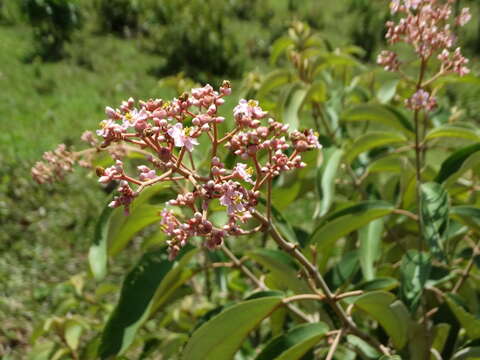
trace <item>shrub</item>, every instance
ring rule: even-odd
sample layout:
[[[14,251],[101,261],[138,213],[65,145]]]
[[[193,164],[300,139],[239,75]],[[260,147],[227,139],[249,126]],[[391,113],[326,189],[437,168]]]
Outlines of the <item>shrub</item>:
[[[99,0],[98,13],[102,30],[123,36],[128,36],[139,31],[140,27],[140,18],[142,11],[141,1],[137,0]]]
[[[26,15],[28,20],[33,27],[33,31],[35,43],[35,53],[45,60],[56,60],[64,56],[64,49],[65,43],[71,41],[74,31],[81,27],[81,15],[78,1],[74,0],[23,0],[22,4],[22,8]]]
[[[155,71],[159,76],[170,75],[182,71],[187,76],[199,82],[205,82],[222,77],[229,77],[236,78],[241,74],[245,58],[241,55],[241,51],[238,39],[226,25],[228,18],[227,14],[228,8],[225,3],[209,0],[205,1],[195,0],[181,1],[165,1],[157,7],[158,18],[166,25],[153,30],[151,34],[154,40],[150,50],[163,56],[166,62]]]

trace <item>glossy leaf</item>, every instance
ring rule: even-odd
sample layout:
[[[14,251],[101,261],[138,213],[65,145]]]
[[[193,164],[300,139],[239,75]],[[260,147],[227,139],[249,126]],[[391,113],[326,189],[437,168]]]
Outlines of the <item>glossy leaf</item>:
[[[300,191],[302,185],[300,181],[296,181],[295,183],[287,187],[275,188],[272,194],[272,204],[280,211],[285,210],[297,197]]]
[[[107,272],[107,268],[108,256],[107,252],[108,246],[108,232],[110,223],[110,219],[113,209],[107,206],[103,210],[97,222],[95,229],[93,242],[90,247],[88,257],[90,268],[95,279],[98,280],[102,280],[105,276]]]
[[[325,83],[322,81],[315,81],[309,88],[306,95],[305,100],[306,102],[310,102],[321,103],[326,101],[327,99],[327,89]]]
[[[335,181],[338,170],[340,167],[341,161],[343,154],[343,150],[336,148],[330,148],[324,151],[324,161],[322,166],[318,168],[316,176],[317,190],[321,197],[321,201],[319,207],[318,216],[324,216],[328,212],[333,201],[335,192]]]
[[[272,216],[274,220],[274,224],[286,239],[290,242],[294,243],[298,243],[297,237],[293,228],[289,221],[287,221],[280,211],[276,207],[272,206]],[[266,201],[262,198],[258,199],[262,204],[266,204]]]
[[[189,280],[190,280],[194,273],[193,269],[187,267],[188,264],[199,251],[199,249],[192,249],[176,259],[173,267],[165,276],[158,287],[153,298],[150,310],[150,317],[163,306],[165,305],[175,292],[178,289]]]
[[[381,237],[383,232],[384,222],[381,218],[373,221],[359,230],[359,258],[364,280],[372,280],[375,276],[375,262],[380,256]]]
[[[320,252],[326,249],[331,249],[336,241],[342,237],[366,225],[372,221],[387,215],[391,213],[393,209],[392,205],[383,201],[364,201],[336,212],[326,218],[321,225],[316,228],[311,237],[311,242],[318,244]]]
[[[373,132],[373,131],[365,134],[356,139],[350,148],[346,152],[345,161],[350,163],[359,155],[364,152],[371,150],[375,148],[398,143],[406,143],[406,138],[400,134],[395,133],[391,132]]]
[[[284,36],[280,38],[275,41],[271,47],[270,60],[270,64],[274,65],[277,61],[278,57],[284,52],[286,51],[286,49],[294,43],[292,39],[289,37]]]
[[[247,253],[247,256],[263,266],[270,271],[276,283],[278,283],[285,287],[285,288],[297,293],[304,293],[309,291],[307,284],[297,277],[298,270],[295,264],[289,256],[282,251],[269,249],[257,249]]]
[[[437,325],[436,325],[434,329],[434,335],[432,345],[432,349],[434,349],[440,353],[442,353],[443,350],[447,341],[450,329],[451,329],[451,325],[446,323],[441,323]]]
[[[180,260],[187,250],[182,251],[175,261],[169,261],[166,257],[166,249],[161,249],[144,254],[138,263],[129,273],[126,277],[123,284],[119,300],[114,310],[110,316],[103,330],[99,352],[101,358],[103,359],[123,353],[132,343],[139,328],[148,317],[156,290],[172,268],[176,262]]]
[[[377,359],[380,357],[380,353],[376,349],[360,338],[354,335],[347,335],[347,340],[349,344],[355,348],[368,359]]]
[[[300,128],[299,113],[304,102],[307,92],[306,88],[299,84],[292,85],[287,93],[283,106],[282,115],[282,119],[283,123],[288,124],[290,130],[294,130]]]
[[[441,184],[433,182],[421,184],[421,214],[423,226],[423,235],[432,253],[438,260],[445,260],[444,247],[445,235],[447,232],[449,216],[449,201],[448,194]]]
[[[80,337],[83,331],[83,325],[77,321],[72,319],[73,320],[67,320],[64,326],[65,330],[64,329],[64,334],[65,340],[70,348],[71,349],[75,351],[78,348]]]
[[[458,305],[454,298],[451,294],[447,294],[446,301],[451,310],[454,314],[457,319],[466,332],[468,337],[473,340],[480,338],[480,319],[476,317],[472,314],[466,311],[462,306]]]
[[[282,298],[277,296],[244,301],[229,307],[205,323],[194,332],[188,342],[183,352],[182,360],[205,360],[209,359],[222,360],[229,360],[233,359],[235,353],[241,345],[248,334],[257,327],[262,320],[267,317],[281,304]]]
[[[345,285],[349,285],[352,281],[352,280],[359,271],[360,267],[358,256],[358,250],[353,250],[344,253],[341,258],[332,269],[325,274],[325,279],[332,291],[336,291],[340,286]]]
[[[425,140],[430,140],[440,138],[458,138],[475,141],[480,141],[480,134],[475,130],[463,127],[451,125],[443,125],[433,129],[426,134]]]
[[[399,81],[398,79],[393,79],[395,80],[389,80],[384,82],[377,92],[377,96],[378,100],[382,103],[388,103],[395,95]]]
[[[257,96],[261,101],[272,92],[276,91],[283,86],[291,82],[292,76],[291,71],[280,69],[282,70],[275,70],[269,73],[262,82],[262,83],[257,93]]]
[[[405,118],[396,113],[386,106],[373,104],[359,104],[348,109],[343,113],[341,117],[343,121],[369,121],[381,123],[401,131],[403,133],[408,136],[413,136],[413,128],[411,124],[405,120]]]
[[[398,316],[396,311],[393,310],[391,306],[395,300],[395,296],[393,294],[381,291],[376,291],[367,293],[357,298],[355,302],[355,307],[362,310],[367,313],[379,323],[390,337],[394,345],[398,349],[403,348],[407,342],[408,334],[408,320],[401,316]]]
[[[371,162],[367,169],[369,173],[394,173],[398,174],[402,172],[406,164],[405,159],[397,155],[389,156],[383,157]]]
[[[143,204],[132,210],[130,215],[126,216],[121,225],[114,230],[110,232],[111,236],[109,234],[109,250],[108,248],[109,255],[114,256],[124,249],[128,243],[133,237],[134,235],[147,226],[160,221],[159,213],[162,208],[148,204]]]
[[[475,144],[456,151],[447,158],[442,164],[440,170],[435,179],[436,182],[441,183],[445,182],[448,178],[452,176],[456,173],[462,170],[464,164],[468,159],[471,156],[476,153],[480,150],[480,144]]]
[[[416,250],[409,250],[403,257],[400,268],[401,278],[401,293],[403,298],[414,312],[417,308],[426,283],[429,277],[431,259],[429,254],[419,252]]]
[[[356,285],[356,289],[366,291],[364,292],[371,291],[375,291],[380,290],[389,291],[398,287],[400,284],[398,280],[394,278],[390,277],[380,277],[361,283],[357,286]]]
[[[324,323],[320,322],[319,323],[307,324],[298,326],[290,330],[286,333],[271,340],[255,359],[258,360],[295,360],[299,359],[311,348],[317,344],[322,337],[324,337],[328,330],[328,326]]]
[[[465,205],[460,206],[456,206],[451,208],[450,215],[451,218],[477,232],[480,232],[480,208],[472,206]]]
[[[468,347],[461,350],[457,352],[453,355],[452,360],[465,360],[469,359],[471,360],[480,358],[480,347],[476,346],[472,346],[474,347]]]

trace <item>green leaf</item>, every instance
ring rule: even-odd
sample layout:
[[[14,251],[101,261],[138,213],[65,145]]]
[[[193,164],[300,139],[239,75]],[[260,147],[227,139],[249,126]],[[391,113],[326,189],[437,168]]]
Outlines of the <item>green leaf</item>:
[[[299,243],[297,238],[294,230],[290,223],[286,220],[280,211],[274,206],[272,206],[272,216],[275,221],[275,225],[285,238],[287,241],[294,243]],[[259,198],[259,202],[266,205],[266,201],[262,198]]]
[[[375,276],[375,268],[374,264],[378,259],[380,255],[381,238],[383,231],[384,222],[381,218],[373,221],[359,230],[359,258],[364,280],[372,280]]]
[[[160,221],[159,213],[162,208],[148,204],[143,204],[132,210],[130,215],[126,216],[121,225],[109,232],[109,250],[108,248],[109,255],[114,256],[124,249],[133,236],[145,227],[154,223]]]
[[[414,131],[412,126],[401,114],[397,113],[387,106],[383,105],[369,104],[359,104],[347,109],[341,116],[342,120],[347,121],[371,121],[381,123],[399,130],[411,138],[414,134]]]
[[[451,208],[450,213],[450,217],[454,220],[464,225],[477,232],[480,232],[480,208],[478,207],[464,205],[462,206],[456,206]]]
[[[272,92],[280,88],[286,84],[291,83],[292,75],[289,70],[279,69],[281,70],[275,70],[271,72],[264,78],[258,91],[257,92],[257,98],[262,101]]]
[[[270,54],[270,63],[271,65],[275,65],[279,56],[284,52],[285,52],[288,47],[294,44],[293,40],[289,37],[285,36],[278,39],[272,44]]]
[[[400,284],[397,279],[389,277],[379,277],[359,284],[356,288],[358,290],[362,290],[366,292],[369,291],[373,291],[380,290],[389,291],[393,289],[398,287]]]
[[[71,349],[75,351],[78,348],[80,337],[82,333],[83,329],[83,325],[77,321],[75,320],[67,320],[64,327],[65,328],[64,333],[65,339],[67,343],[67,344],[70,348]]]
[[[315,81],[309,88],[305,97],[305,102],[310,102],[321,103],[326,101],[327,99],[327,91],[325,83],[322,81]]]
[[[469,359],[471,360],[480,359],[480,347],[476,346],[472,347],[468,347],[461,350],[457,352],[453,355],[452,360],[465,360]]]
[[[257,249],[247,253],[246,255],[270,271],[276,283],[278,283],[296,293],[304,293],[309,291],[307,284],[297,277],[298,270],[295,264],[289,256],[280,250],[266,249]]]
[[[284,211],[297,197],[300,191],[302,184],[300,181],[296,181],[295,183],[287,187],[275,188],[272,193],[272,204],[280,211]]]
[[[430,140],[438,138],[460,138],[468,140],[476,141],[480,141],[480,136],[477,131],[468,128],[451,125],[443,125],[429,131],[426,136],[424,140]]]
[[[299,113],[304,102],[307,92],[306,88],[300,84],[293,84],[290,88],[286,96],[285,100],[283,104],[282,117],[282,122],[289,125],[289,130],[295,130],[299,128],[300,124],[299,117]]]
[[[172,268],[176,262],[180,261],[183,255],[189,251],[186,247],[174,261],[169,261],[166,257],[166,250],[163,248],[156,251],[149,252],[143,255],[141,259],[125,278],[117,305],[108,320],[103,331],[101,341],[99,352],[101,358],[104,359],[123,353],[132,343],[139,328],[148,317],[156,290]]]
[[[446,323],[440,323],[434,327],[434,337],[432,343],[432,349],[434,349],[439,352],[437,353],[442,353],[443,350],[447,341],[448,337],[451,327],[451,325]]]
[[[177,259],[173,267],[165,276],[158,287],[153,298],[150,313],[150,317],[156,312],[174,295],[175,291],[192,278],[195,273],[192,269],[187,267],[187,266],[195,255],[199,252],[199,249],[193,249]]]
[[[372,131],[360,136],[356,139],[352,145],[346,152],[345,161],[350,163],[359,155],[364,152],[375,148],[393,144],[398,143],[403,143],[407,141],[407,140],[403,135],[395,133],[387,132],[374,132]]]
[[[355,230],[359,229],[374,220],[382,217],[391,213],[394,208],[391,204],[383,201],[364,201],[336,212],[326,218],[321,225],[316,228],[311,237],[311,242],[318,244],[320,253],[325,250],[330,249],[334,246],[335,241]]]
[[[352,250],[344,253],[341,259],[337,262],[335,266],[328,271],[325,275],[325,279],[332,291],[336,291],[340,286],[345,285],[349,285],[351,281],[355,276],[358,272],[360,267],[359,263],[358,254],[358,250]]]
[[[405,158],[397,155],[389,156],[380,158],[370,163],[367,170],[369,174],[378,173],[382,173],[387,172],[399,174],[404,170],[406,163]]]
[[[360,351],[366,358],[373,359],[378,359],[380,355],[380,353],[376,349],[360,338],[354,335],[347,335],[347,339],[348,343],[352,345],[352,346]]]
[[[431,259],[429,254],[416,251],[418,250],[409,250],[403,257],[400,268],[401,278],[401,293],[404,300],[409,305],[413,312],[416,310],[421,298],[422,293],[429,276]]]
[[[442,164],[440,170],[435,179],[436,182],[441,183],[445,182],[445,181],[456,173],[462,170],[466,170],[463,165],[473,154],[477,153],[480,149],[480,144],[475,144],[461,149],[456,151],[445,160]]]
[[[258,360],[281,360],[295,360],[299,359],[310,349],[317,344],[322,337],[324,337],[328,330],[328,326],[324,323],[321,322],[317,323],[300,325],[291,329],[286,333],[279,336],[271,340],[255,359]]]
[[[444,247],[444,242],[448,227],[449,205],[449,201],[448,194],[441,184],[433,182],[421,184],[421,213],[423,228],[423,235],[426,240],[431,252],[438,260],[445,260]]]
[[[363,295],[357,298],[354,304],[356,308],[360,309],[368,314],[379,323],[390,337],[395,347],[399,349],[403,348],[407,342],[408,336],[408,319],[403,316],[399,316],[398,312],[391,307],[395,300],[395,296],[391,293],[380,291],[375,291]]]
[[[241,302],[227,308],[219,314],[215,316],[197,329],[190,338],[183,352],[182,357],[183,360],[205,360],[209,359],[222,360],[230,360],[234,358],[234,354],[241,345],[246,337],[253,329],[257,327],[262,320],[267,317],[283,302],[281,297],[276,296],[274,297],[267,297]]]
[[[107,272],[107,267],[108,257],[107,253],[108,243],[108,231],[110,224],[110,219],[113,209],[107,205],[103,210],[97,222],[95,229],[93,242],[90,247],[88,257],[90,268],[95,279],[98,280],[102,280],[105,276]]]
[[[393,79],[395,80],[389,80],[384,82],[380,88],[377,93],[377,97],[378,99],[382,104],[387,103],[395,96],[396,91],[399,80],[397,79]]]
[[[468,337],[473,340],[480,338],[480,319],[476,317],[472,314],[468,312],[462,307],[458,305],[455,299],[451,294],[447,294],[445,298],[447,303],[457,319],[466,332]]]
[[[318,168],[316,176],[317,191],[321,196],[321,200],[318,215],[323,217],[329,210],[334,198],[335,188],[335,181],[338,170],[340,166],[343,154],[343,150],[334,147],[324,150],[324,162],[322,166]]]

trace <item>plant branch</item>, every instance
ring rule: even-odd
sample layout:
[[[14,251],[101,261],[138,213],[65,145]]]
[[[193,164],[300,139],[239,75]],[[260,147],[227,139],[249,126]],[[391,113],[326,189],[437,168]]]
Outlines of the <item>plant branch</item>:
[[[267,288],[262,281],[255,276],[242,262],[241,260],[236,257],[224,243],[221,246],[221,250],[226,254],[237,268],[241,271],[259,288],[266,291]],[[306,322],[311,322],[311,318],[302,311],[294,306],[290,304],[286,304],[286,307],[293,313],[299,317]]]
[[[385,347],[374,338],[360,330],[336,300],[334,295],[331,291],[324,279],[317,269],[303,254],[298,248],[296,244],[292,244],[285,240],[273,224],[269,223],[268,219],[263,215],[256,211],[252,214],[263,224],[274,240],[282,249],[293,256],[304,268],[308,276],[312,278],[315,283],[322,291],[325,297],[325,301],[334,311],[341,320],[346,328],[353,334],[356,335],[379,350],[385,355],[389,355],[390,353],[386,347]]]

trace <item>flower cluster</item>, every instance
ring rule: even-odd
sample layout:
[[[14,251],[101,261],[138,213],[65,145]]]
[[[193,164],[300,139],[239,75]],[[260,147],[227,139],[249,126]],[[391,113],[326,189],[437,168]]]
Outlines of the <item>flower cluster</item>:
[[[96,133],[100,138],[100,142],[90,132],[83,135],[82,139],[99,150],[106,150],[119,145],[142,154],[147,163],[136,167],[136,174],[127,174],[127,169],[119,156],[113,156],[115,164],[105,169],[97,168],[100,184],[119,183],[118,194],[109,205],[113,207],[124,206],[127,213],[131,203],[143,189],[156,183],[173,180],[181,189],[176,198],[168,201],[161,215],[161,228],[168,236],[171,259],[193,237],[205,238],[204,245],[209,248],[216,248],[228,236],[246,235],[254,231],[249,223],[253,216],[260,201],[262,188],[282,172],[305,166],[302,160],[302,152],[321,148],[317,134],[310,130],[288,132],[288,126],[267,117],[267,112],[263,111],[257,101],[242,99],[233,111],[234,130],[220,135],[220,126],[226,119],[218,114],[219,107],[225,102],[224,97],[231,94],[230,82],[225,81],[216,92],[210,85],[193,89],[170,101],[159,99],[135,102],[132,98],[122,102],[118,108],[107,107],[105,111],[107,118],[102,121]],[[227,218],[226,223],[218,224],[209,218],[212,207],[225,207]],[[205,157],[209,152],[206,161],[210,166],[197,169],[192,152],[207,142],[211,142],[210,149],[201,148],[197,157]],[[229,168],[222,162],[219,153],[229,151],[243,159]]]
[[[386,38],[390,43],[403,42],[411,45],[419,56],[423,59],[427,59],[435,53],[445,49],[448,51],[453,48],[456,40],[449,20],[452,15],[452,4],[455,0],[449,0],[445,2],[440,2],[440,0],[392,0],[391,7],[392,14],[398,13],[405,14],[397,23],[390,21],[386,22],[387,30]],[[461,14],[455,21],[458,25],[463,26],[469,21],[471,17],[468,8],[464,8]]]
[[[72,167],[75,162],[74,154],[66,149],[65,144],[61,144],[53,151],[46,152],[43,156],[44,162],[37,162],[31,171],[33,179],[39,184],[50,183],[54,181],[63,179],[66,173],[72,172]]]
[[[435,56],[440,62],[440,69],[433,79],[448,73],[453,73],[463,76],[469,73],[468,60],[463,56],[460,48],[455,46],[456,40],[452,25],[463,26],[472,18],[468,8],[464,8],[458,17],[453,20],[453,13],[452,6],[455,0],[391,0],[390,7],[392,13],[402,15],[398,22],[390,21],[386,23],[387,29],[386,38],[390,44],[402,42],[410,45],[421,59],[422,72],[429,60]],[[426,91],[424,83],[420,83],[416,93],[405,102],[410,109],[431,111],[435,106],[435,99]],[[399,72],[402,64],[395,52],[383,50],[378,56],[377,61],[387,71]]]

